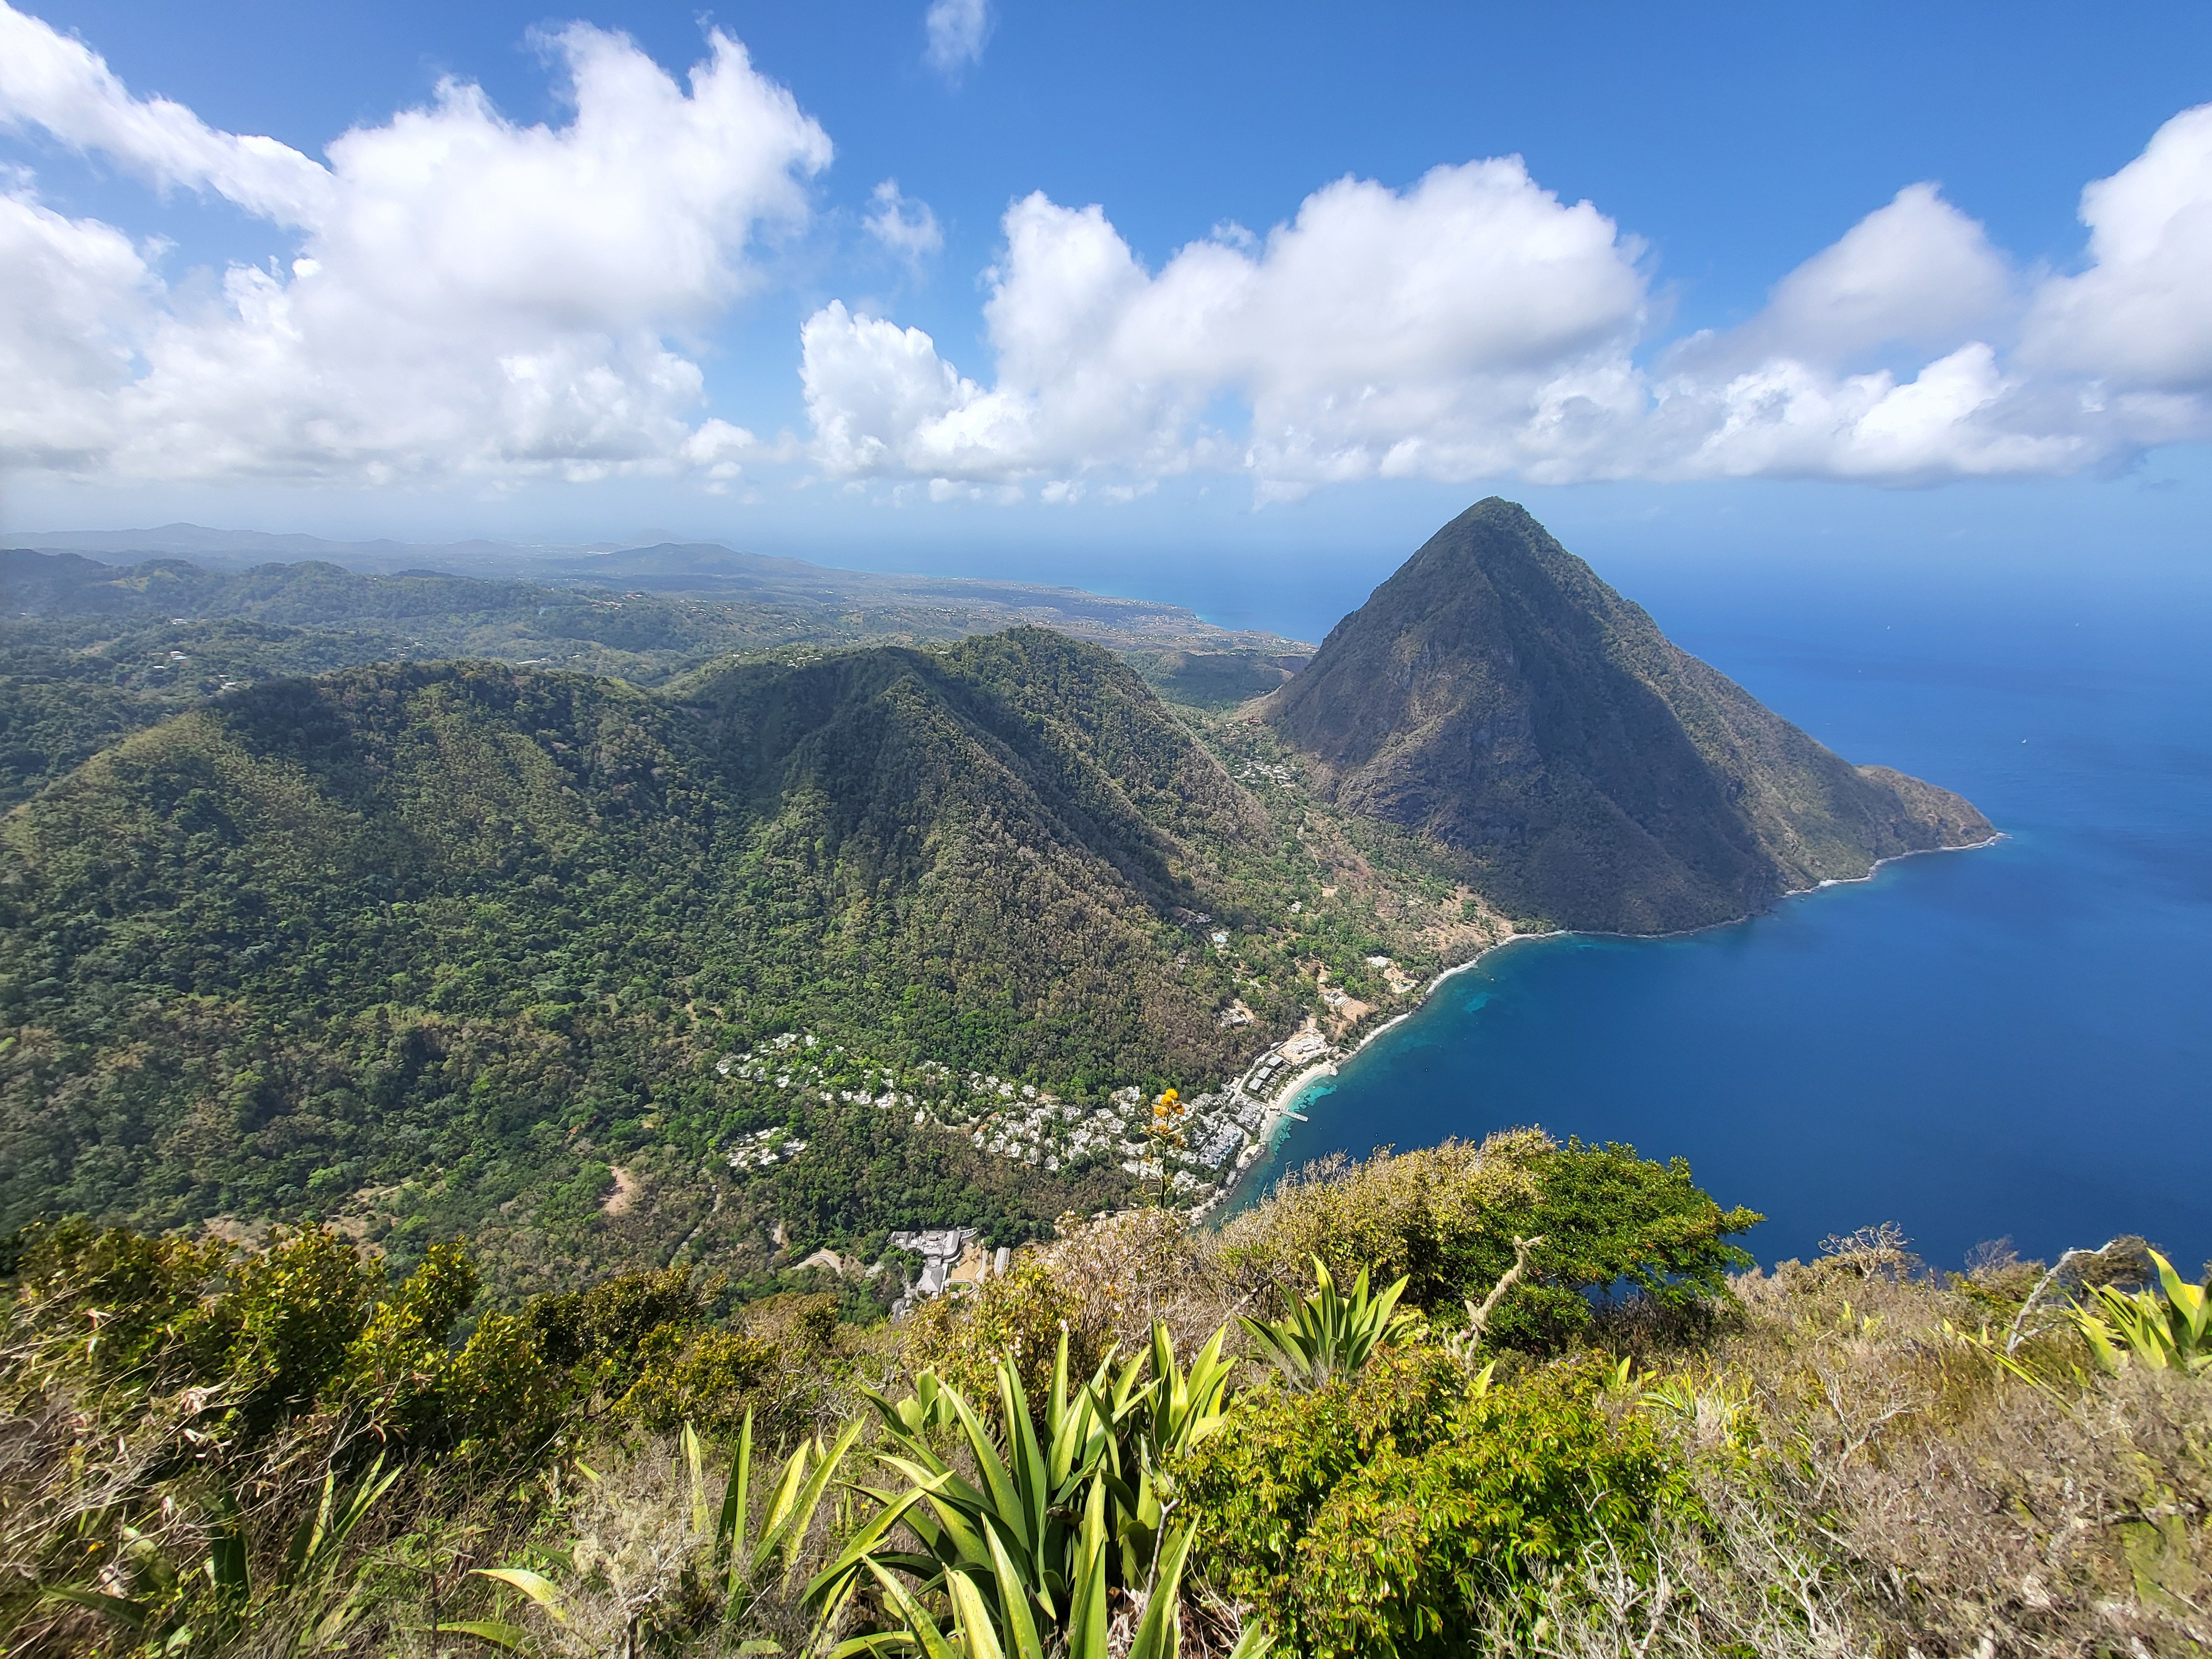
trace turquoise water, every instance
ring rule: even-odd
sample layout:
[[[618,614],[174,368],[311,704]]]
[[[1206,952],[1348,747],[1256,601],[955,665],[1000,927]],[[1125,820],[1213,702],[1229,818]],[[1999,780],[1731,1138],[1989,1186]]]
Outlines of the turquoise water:
[[[1811,605],[1738,597],[1686,585],[1648,606],[1674,636],[1847,757],[1895,765],[1966,793],[2006,835],[1992,848],[1899,860],[1869,879],[1789,899],[1749,922],[1663,941],[1568,938],[1515,943],[1443,983],[1425,1006],[1310,1091],[1278,1148],[1237,1197],[1319,1154],[1421,1145],[1521,1123],[1689,1159],[1697,1178],[1724,1204],[1746,1203],[1771,1218],[1747,1242],[1763,1261],[1809,1255],[1824,1235],[1885,1219],[1899,1222],[1929,1261],[1956,1266],[1977,1242],[2008,1237],[2027,1255],[2140,1231],[2193,1269],[2212,1248],[2212,609],[2198,599],[2087,592],[1902,600],[1830,593]]]

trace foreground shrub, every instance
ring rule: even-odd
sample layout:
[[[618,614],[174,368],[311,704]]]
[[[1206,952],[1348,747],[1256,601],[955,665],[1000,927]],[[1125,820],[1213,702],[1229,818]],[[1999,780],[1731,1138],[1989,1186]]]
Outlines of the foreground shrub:
[[[287,1642],[374,1642],[358,1631],[416,1629],[441,1621],[457,1577],[492,1540],[532,1530],[549,1513],[528,1489],[590,1484],[574,1453],[629,1462],[630,1443],[690,1420],[711,1434],[739,1426],[757,1401],[763,1432],[779,1443],[852,1413],[851,1371],[874,1338],[838,1322],[836,1297],[783,1297],[748,1307],[743,1328],[714,1322],[708,1291],[684,1269],[621,1276],[584,1292],[465,1322],[478,1295],[476,1269],[458,1247],[434,1246],[404,1279],[330,1230],[279,1231],[264,1250],[67,1224],[29,1228],[7,1243],[15,1273],[0,1310],[0,1643],[26,1658],[157,1647],[189,1627],[175,1652],[278,1651]]]
[[[1488,1388],[1443,1348],[1425,1343],[1378,1351],[1361,1374],[1311,1392],[1255,1394],[1178,1469],[1178,1493],[1200,1544],[1194,1568],[1216,1589],[1252,1608],[1291,1651],[1311,1656],[1463,1652],[1467,1632],[1498,1623],[1529,1624],[1548,1585],[1601,1537],[1633,1559],[1655,1520],[1692,1509],[1686,1478],[1652,1425],[1606,1397],[1603,1370],[1593,1366],[1547,1368],[1513,1383]]]
[[[1518,1130],[1353,1164],[1339,1160],[1314,1165],[1222,1229],[1219,1249],[1229,1270],[1289,1303],[1316,1256],[1345,1282],[1366,1267],[1379,1283],[1406,1278],[1407,1304],[1437,1311],[1485,1295],[1516,1264],[1516,1239],[1540,1239],[1521,1279],[1492,1316],[1487,1334],[1495,1344],[1537,1353],[1558,1352],[1590,1333],[1596,1316],[1589,1293],[1626,1288],[1659,1309],[1692,1322],[1729,1296],[1728,1275],[1752,1266],[1749,1255],[1729,1241],[1764,1218],[1747,1208],[1724,1210],[1692,1181],[1687,1162],[1640,1159],[1631,1146],[1559,1144],[1538,1130]]]

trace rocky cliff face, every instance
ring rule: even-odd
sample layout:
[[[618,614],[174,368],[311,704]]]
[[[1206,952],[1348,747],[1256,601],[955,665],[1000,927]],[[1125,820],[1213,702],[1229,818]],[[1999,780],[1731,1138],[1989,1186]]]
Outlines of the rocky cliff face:
[[[1513,915],[1573,927],[1650,933],[1702,925],[1750,913],[1782,892],[1863,874],[1882,857],[1986,839],[1990,823],[1958,795],[1885,769],[1852,766],[1666,639],[1643,610],[1617,594],[1518,505],[1491,497],[1444,526],[1331,634],[1310,666],[1263,704],[1261,716],[1311,760],[1338,807],[1401,826],[1449,848],[1466,861],[1470,881]]]

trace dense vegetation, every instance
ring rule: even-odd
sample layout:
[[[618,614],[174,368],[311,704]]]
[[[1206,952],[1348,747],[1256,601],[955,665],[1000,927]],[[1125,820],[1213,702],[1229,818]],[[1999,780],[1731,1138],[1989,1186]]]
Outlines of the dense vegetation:
[[[486,665],[389,665],[234,689],[105,750],[7,818],[0,858],[0,1024],[17,1042],[0,1060],[0,1215],[75,1212],[149,1226],[337,1218],[411,1262],[432,1237],[467,1232],[503,1295],[576,1281],[618,1261],[713,1260],[748,1278],[823,1244],[877,1248],[886,1228],[963,1223],[1008,1243],[1127,1194],[1126,1154],[1048,1169],[993,1156],[936,1072],[1096,1108],[1116,1090],[1206,1086],[1323,1003],[1314,969],[1378,1004],[1391,995],[1365,958],[1389,951],[1418,973],[1490,935],[1413,849],[1314,818],[1291,766],[1260,728],[1215,723],[1211,748],[1108,653],[1038,629],[922,651],[884,649],[701,671],[652,696],[615,681]],[[725,1063],[763,1044],[804,1036],[815,1069],[778,1083]],[[738,1170],[729,1158],[768,1131],[807,1145],[805,1156]]]
[[[1731,921],[1824,879],[1860,878],[1881,857],[1986,840],[1991,826],[1962,799],[1888,769],[1852,767],[1664,637],[1643,610],[1621,598],[1517,505],[1491,497],[1447,525],[1330,635],[1308,668],[1272,697],[1265,718],[1316,764],[1325,790],[1341,808],[1412,830],[1459,852],[1466,879],[1510,915],[1563,927],[1644,934]]]
[[[1890,1228],[1838,1238],[1815,1263],[1750,1272],[1730,1239],[1757,1218],[1719,1207],[1680,1168],[1527,1133],[1306,1174],[1215,1233],[1157,1209],[1067,1224],[1006,1273],[894,1328],[826,1293],[732,1304],[726,1286],[682,1270],[638,1273],[480,1315],[467,1256],[441,1247],[402,1280],[324,1231],[283,1236],[262,1250],[58,1225],[9,1240],[0,1341],[0,1640],[19,1655],[896,1653],[1112,1656],[1741,1656],[2197,1653],[2209,1639],[2199,1597],[2212,1557],[2212,1304],[2137,1240],[2070,1255],[2051,1273],[1993,1247],[1967,1274],[1923,1273]]]
[[[1133,651],[1126,653],[1130,663],[1163,697],[1171,702],[1217,713],[1235,708],[1284,685],[1305,662],[1307,653],[1269,655],[1257,651]]]
[[[304,629],[229,619],[202,623],[134,623],[119,630],[105,621],[27,622],[0,622],[0,810],[11,807],[119,739],[239,686],[266,679],[299,678],[407,658],[412,647],[405,635],[372,629]]]

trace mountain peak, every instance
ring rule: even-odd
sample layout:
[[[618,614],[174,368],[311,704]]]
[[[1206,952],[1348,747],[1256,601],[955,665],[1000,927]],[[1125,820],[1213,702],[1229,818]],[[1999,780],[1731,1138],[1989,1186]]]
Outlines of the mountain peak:
[[[1447,523],[1330,635],[1310,665],[1265,704],[1261,716],[1309,757],[1340,805],[1414,831],[1459,855],[1470,881],[1525,918],[1581,928],[1653,933],[1728,920],[1822,880],[1863,876],[1881,857],[1985,839],[1989,824],[1965,800],[1913,780],[1851,766],[1665,638],[1643,609],[1623,599],[1518,504],[1492,496]]]

